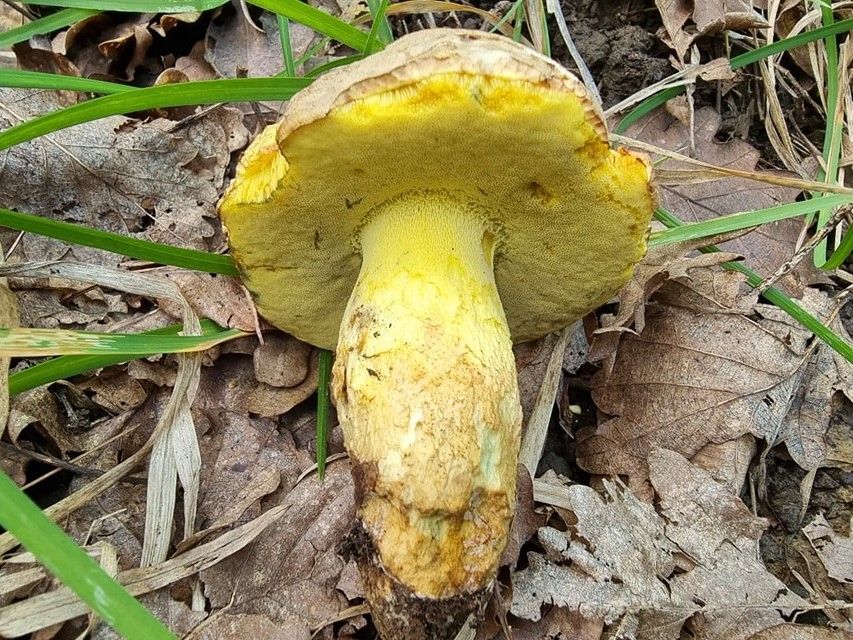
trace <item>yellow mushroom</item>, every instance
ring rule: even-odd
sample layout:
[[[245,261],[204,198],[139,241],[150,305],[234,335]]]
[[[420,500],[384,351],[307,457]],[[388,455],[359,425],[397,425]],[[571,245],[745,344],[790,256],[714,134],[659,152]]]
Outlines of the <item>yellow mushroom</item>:
[[[626,151],[610,149],[604,118],[579,81],[553,61],[505,38],[479,32],[437,29],[410,34],[365,60],[324,75],[291,100],[281,121],[267,128],[247,150],[220,207],[234,257],[263,317],[306,342],[336,351],[332,389],[352,463],[358,509],[354,546],[375,622],[385,640],[451,639],[469,613],[479,610],[488,596],[514,513],[521,412],[511,343],[529,340],[565,326],[607,300],[626,281],[645,252],[645,239],[654,203],[648,163]]]

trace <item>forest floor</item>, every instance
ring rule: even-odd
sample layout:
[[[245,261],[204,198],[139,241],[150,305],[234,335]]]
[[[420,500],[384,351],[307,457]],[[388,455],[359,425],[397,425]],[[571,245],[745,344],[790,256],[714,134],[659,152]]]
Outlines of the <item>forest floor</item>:
[[[849,343],[853,324],[848,269],[818,270],[804,246],[814,228],[793,217],[723,242],[721,254],[698,254],[707,241],[652,248],[631,284],[613,301],[565,332],[515,346],[526,429],[548,433],[534,481],[521,473],[518,514],[493,597],[478,628],[459,635],[480,640],[639,638],[770,640],[842,638],[853,635],[853,365],[721,265],[739,259],[775,284]],[[338,553],[355,515],[353,485],[340,427],[332,414],[325,479],[315,473],[318,350],[263,324],[264,344],[256,338],[257,319],[237,278],[162,267],[0,226],[0,255],[9,266],[52,260],[86,263],[107,281],[119,270],[140,276],[136,288],[77,282],[69,274],[8,277],[23,327],[136,333],[181,322],[185,301],[196,314],[247,334],[205,351],[186,416],[198,448],[176,449],[147,468],[148,455],[175,392],[185,383],[180,355],[155,356],[98,369],[12,395],[0,450],[0,466],[43,507],[57,504],[142,451],[144,459],[58,519],[65,530],[126,581],[137,574],[141,601],[182,638],[373,639],[375,633],[355,566]],[[581,0],[561,3],[567,29],[596,83],[612,131],[647,88],[683,70],[688,90],[627,127],[624,137],[729,169],[771,177],[769,182],[728,175],[689,175],[687,162],[654,154],[661,206],[688,223],[805,199],[804,190],[772,176],[818,181],[826,126],[825,42],[819,42],[733,71],[726,61],[765,42],[768,33],[781,40],[801,19],[819,27],[821,14],[809,2]],[[0,169],[0,206],[157,242],[218,253],[228,249],[215,209],[249,140],[280,117],[283,102],[166,108],[97,120],[6,149]],[[274,16],[251,6],[252,25],[237,4],[194,14],[99,14],[0,54],[3,66],[145,86],[220,78],[273,76],[284,69],[281,41]],[[70,608],[57,615],[58,585],[6,545],[0,571],[0,636],[67,639],[89,629],[93,638],[114,638],[112,629]],[[70,91],[0,89],[0,129],[85,99]],[[853,188],[851,35],[841,34],[839,185]],[[489,28],[476,11],[417,12],[390,15],[393,35],[434,27]],[[292,21],[289,40],[302,71],[353,53]],[[551,57],[576,71],[555,14],[546,14]],[[357,0],[310,2],[350,22],[366,10]],[[172,299],[144,289],[151,274],[178,287]],[[197,451],[198,482],[184,482],[181,456]],[[463,2],[500,17],[519,3]],[[20,14],[3,3],[0,16],[7,29],[22,24]],[[12,358],[12,377],[38,360]],[[521,34],[534,46],[538,37],[526,25]],[[834,19],[852,17],[843,7]]]

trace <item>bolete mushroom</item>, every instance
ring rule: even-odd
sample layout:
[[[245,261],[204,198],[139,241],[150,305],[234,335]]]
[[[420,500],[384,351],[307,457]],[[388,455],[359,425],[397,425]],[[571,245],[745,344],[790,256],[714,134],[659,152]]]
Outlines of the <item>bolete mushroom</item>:
[[[503,37],[472,31],[436,29],[407,35],[373,56],[322,76],[291,100],[280,123],[267,127],[245,153],[220,209],[235,260],[260,312],[269,322],[311,344],[336,351],[332,390],[352,464],[358,512],[353,544],[377,628],[386,640],[452,639],[469,613],[481,608],[495,576],[514,512],[521,415],[512,344],[562,328],[607,300],[629,277],[642,256],[654,202],[648,163],[627,151],[610,149],[603,114],[579,81],[553,61]]]

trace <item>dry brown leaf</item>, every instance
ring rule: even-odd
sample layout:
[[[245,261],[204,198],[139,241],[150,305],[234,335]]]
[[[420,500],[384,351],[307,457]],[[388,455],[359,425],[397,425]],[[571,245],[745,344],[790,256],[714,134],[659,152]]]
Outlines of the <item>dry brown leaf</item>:
[[[600,620],[591,620],[574,611],[559,607],[552,607],[539,621],[535,621],[513,619],[511,627],[513,640],[599,640],[603,637],[604,623]],[[499,625],[491,625],[481,624],[475,640],[507,640]]]
[[[212,274],[187,271],[165,271],[164,275],[177,284],[184,296],[199,316],[209,318],[221,326],[251,332],[255,330],[256,319],[249,296],[238,278]],[[177,306],[161,303],[161,307],[172,316],[180,318],[180,310]]]
[[[789,623],[784,623],[761,631],[749,637],[749,640],[850,640],[853,634],[818,626]]]
[[[220,640],[228,638],[250,638],[254,640],[281,640],[285,638],[289,640],[308,640],[311,636],[300,626],[295,629],[281,626],[261,615],[243,614],[233,614],[217,612],[190,634],[186,636],[184,640]]]
[[[611,622],[639,606],[655,610],[670,603],[669,593],[664,579],[676,569],[672,556],[677,548],[665,538],[664,522],[660,521],[651,506],[639,501],[630,493],[607,483],[609,500],[605,500],[589,487],[578,485],[565,488],[566,499],[578,521],[575,529],[578,537],[545,527],[540,539],[551,537],[550,544],[561,557],[571,559],[571,565],[556,564],[543,555],[533,552],[528,554],[529,567],[513,574],[513,595],[510,610],[513,615],[535,621],[540,619],[540,607],[544,604],[554,604],[581,612],[587,617]]]
[[[334,549],[351,525],[355,510],[349,464],[340,461],[330,464],[322,484],[312,475],[294,486],[283,488],[281,499],[275,501],[287,509],[286,513],[249,547],[201,575],[207,597],[214,608],[229,606],[232,613],[260,614],[289,630],[288,638],[310,638],[310,629],[333,617],[348,604],[336,587],[345,564]]]
[[[169,589],[161,589],[152,593],[143,595],[138,598],[142,605],[152,613],[157,619],[165,621],[170,631],[179,638],[183,638],[205,620],[209,616],[205,610],[195,611],[182,601],[172,596]],[[125,638],[104,622],[97,625],[95,632],[91,634],[91,640],[123,640]]]
[[[690,45],[700,36],[732,29],[755,29],[768,27],[766,21],[758,14],[747,0],[697,0],[693,3],[686,0],[655,0],[662,19],[667,37],[663,39],[677,52],[679,60],[683,60]],[[695,26],[687,26],[687,22],[691,17]]]
[[[293,387],[303,382],[308,374],[310,366],[311,346],[291,336],[279,332],[265,335],[264,343],[257,346],[253,355],[253,362],[256,379],[260,382],[276,387]]]
[[[714,443],[707,444],[691,458],[691,462],[710,473],[714,480],[726,486],[732,494],[739,495],[745,481],[751,461],[757,450],[756,439],[752,434],[745,434],[739,438],[718,444]]]
[[[668,44],[677,52],[679,60],[683,60],[688,48],[693,39],[689,34],[685,32],[684,27],[691,14],[692,3],[687,0],[654,0],[661,17],[668,39]]]
[[[661,498],[661,514],[629,492],[605,481],[606,500],[589,488],[577,485],[564,488],[564,500],[577,521],[566,533],[546,527],[539,530],[539,540],[546,554],[529,553],[529,567],[513,574],[512,614],[538,620],[541,604],[554,604],[582,613],[588,620],[618,624],[627,637],[676,639],[683,636],[685,623],[697,638],[721,640],[744,640],[752,633],[782,622],[780,611],[788,613],[805,605],[755,559],[755,546],[765,523],[752,515],[742,502],[705,472],[672,451],[657,450],[652,453],[652,481]]]
[[[175,70],[184,74],[188,80],[192,81],[207,80],[211,80],[217,77],[216,71],[204,57],[205,51],[205,47],[204,42],[198,41],[193,47],[188,55],[177,58],[174,68]]]
[[[841,535],[834,531],[821,513],[814,520],[803,528],[803,532],[815,550],[830,577],[844,584],[853,584],[853,530],[849,536]],[[851,519],[850,525],[853,526],[853,519]]]
[[[135,379],[129,376],[123,371],[111,370],[92,377],[79,384],[79,388],[93,393],[92,400],[97,404],[113,414],[118,414],[139,407],[145,400],[148,394],[147,390]]]
[[[689,279],[691,270],[711,267],[739,258],[738,254],[723,252],[686,256],[687,253],[713,242],[713,240],[703,239],[650,248],[643,260],[636,267],[631,278],[618,293],[619,307],[617,315],[612,318],[605,317],[602,321],[603,327],[595,333],[599,334],[619,330],[632,324],[636,333],[641,333],[645,325],[645,304],[649,297],[669,280]],[[602,359],[601,347],[593,344],[594,360]]]
[[[766,20],[754,10],[752,0],[699,0],[694,3],[693,19],[696,24],[698,32],[702,34],[720,32],[726,30],[737,30],[760,29],[768,27]]]
[[[765,208],[794,201],[800,192],[796,189],[769,185],[738,178],[728,178],[695,184],[673,185],[662,189],[660,194],[663,206],[686,222],[700,221],[731,213]],[[722,245],[723,250],[743,255],[750,267],[764,275],[772,274],[793,256],[802,225],[799,220],[789,219],[762,226],[756,231]],[[760,156],[759,151],[741,139],[719,144],[714,137],[720,126],[720,116],[712,108],[702,108],[695,113],[695,158],[716,165],[742,170],[754,171]],[[691,136],[687,128],[660,108],[628,129],[627,136],[684,154]],[[809,261],[802,261],[794,272],[779,283],[790,292],[799,295],[803,286],[819,280],[819,275]],[[690,166],[670,159],[655,165],[662,170],[685,168]]]
[[[199,512],[201,529],[228,526],[237,521],[250,519],[260,514],[260,499],[276,490],[280,484],[291,486],[305,469],[311,466],[313,461],[307,452],[297,450],[289,433],[278,431],[276,423],[267,419],[242,416],[232,411],[222,411],[209,417],[213,426],[200,440],[202,456],[202,469]]]
[[[739,498],[714,481],[708,473],[687,461],[683,456],[667,449],[656,449],[649,457],[651,483],[660,498],[660,515],[667,521],[666,535],[697,564],[689,571],[677,574],[669,581],[675,599],[705,603],[709,609],[690,620],[694,633],[701,638],[725,640],[744,640],[753,633],[782,622],[781,610],[787,614],[803,605],[803,601],[767,570],[757,557],[757,542],[766,526],[766,522],[752,514]]]
[[[264,11],[255,22],[263,31],[259,31],[248,22],[243,12],[238,10],[234,14],[226,17],[225,13],[212,20],[207,32],[205,60],[209,62],[222,77],[266,77],[273,76],[281,72],[283,67],[283,58],[276,16]],[[290,39],[294,57],[297,58],[303,54],[314,39],[314,31],[293,20],[290,24]]]
[[[218,410],[223,407],[242,414],[252,413],[264,417],[275,417],[285,413],[308,398],[317,390],[317,366],[318,358],[316,352],[312,354],[309,372],[302,383],[291,388],[274,387],[255,380],[253,363],[250,358],[235,356],[223,356],[218,359],[215,367],[210,367],[203,370],[196,407],[207,410]]]
[[[0,8],[0,28],[4,31],[19,27],[29,22],[29,21],[22,13],[11,6],[4,3]]]
[[[269,527],[271,523],[278,521],[291,506],[275,506],[254,520],[224,534],[213,540],[152,567],[135,568],[119,572],[117,579],[131,595],[137,596],[158,590],[213,566],[244,548]],[[17,637],[90,612],[86,604],[81,601],[65,586],[52,591],[0,608],[0,633],[8,637]]]
[[[22,42],[14,45],[13,50],[20,69],[25,70],[80,77],[80,72],[74,63],[63,54],[50,49],[35,47],[29,42]],[[74,92],[62,92],[62,101],[68,105],[74,104],[80,100],[79,94],[75,95]]]
[[[103,323],[109,320],[124,317],[129,308],[120,295],[113,293],[105,294],[101,288],[57,278],[12,278],[10,284],[17,294],[21,304],[23,326],[39,328],[79,328],[99,331],[103,329]],[[27,234],[22,238],[23,256],[42,250],[55,253],[59,245],[55,241],[31,234]],[[16,261],[22,256],[15,254]]]
[[[233,109],[220,108],[208,117],[193,122],[178,130],[172,130],[172,122],[161,119],[146,123],[116,116],[76,126],[3,151],[3,165],[0,171],[0,196],[5,206],[27,212],[84,224],[93,228],[203,249],[212,249],[205,240],[214,234],[215,206],[232,150],[245,143],[248,133],[243,127],[241,114]],[[0,94],[0,126],[6,128],[61,106],[54,93],[43,91],[2,90]],[[56,242],[31,242],[29,233],[23,240],[25,254],[37,260],[57,259],[70,252],[81,261],[100,264],[116,264],[118,258],[93,249],[75,246],[71,248]]]
[[[789,453],[800,466],[807,469],[813,469],[820,465],[843,461],[835,459],[830,453],[827,435],[834,413],[836,394],[853,401],[853,365],[837,352],[820,341],[815,341],[805,363],[798,373],[799,379],[795,382],[789,408],[778,431],[755,433],[771,442],[784,441]],[[759,310],[764,319],[762,324],[784,339],[795,341],[804,330],[779,309],[771,306],[762,306]],[[816,317],[823,319],[832,317],[837,301],[814,289],[806,289],[801,304]],[[848,342],[852,341],[842,322],[837,317],[828,322],[831,329]]]
[[[514,570],[519,558],[522,546],[528,542],[535,534],[538,529],[544,525],[547,517],[535,511],[533,484],[530,474],[523,465],[518,465],[517,505],[509,534],[509,540],[502,554],[500,562],[501,567],[508,566]]]
[[[709,565],[713,563],[720,547],[726,542],[735,546],[739,552],[747,553],[753,550],[754,542],[760,538],[768,523],[764,519],[754,516],[742,501],[723,485],[715,482],[708,472],[688,462],[683,456],[666,449],[656,449],[649,457],[650,480],[659,497],[661,514],[669,521],[666,528],[666,536],[699,565]]]
[[[824,439],[832,413],[832,398],[839,376],[828,378],[820,392],[808,393],[810,413],[794,421],[789,415],[789,407],[795,402],[804,381],[811,358],[822,358],[823,344],[809,343],[810,336],[789,317],[767,326],[720,305],[712,305],[716,283],[704,284],[695,279],[688,285],[672,282],[660,290],[654,313],[648,313],[646,328],[640,336],[624,336],[611,371],[601,371],[593,379],[593,398],[601,412],[614,417],[601,423],[595,431],[579,433],[578,463],[591,473],[630,475],[645,478],[647,454],[656,447],[669,447],[690,458],[709,443],[722,443],[751,433],[773,444],[784,440],[792,456],[803,468],[814,468],[824,462],[827,452]],[[759,308],[771,314],[769,306]]]

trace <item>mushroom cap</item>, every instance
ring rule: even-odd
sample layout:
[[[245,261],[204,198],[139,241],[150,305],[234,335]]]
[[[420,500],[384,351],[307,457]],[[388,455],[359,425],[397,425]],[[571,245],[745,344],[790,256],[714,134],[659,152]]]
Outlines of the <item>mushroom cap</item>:
[[[219,205],[234,257],[261,314],[276,326],[322,348],[335,348],[341,319],[360,269],[359,231],[382,204],[399,196],[440,191],[459,203],[460,211],[483,218],[495,247],[495,278],[514,342],[529,340],[567,325],[607,300],[630,277],[633,267],[644,255],[649,222],[655,205],[649,162],[624,150],[611,150],[602,113],[578,79],[548,58],[503,37],[475,31],[438,29],[410,33],[369,58],[327,73],[291,99],[280,122],[265,129],[244,154],[235,179]]]

